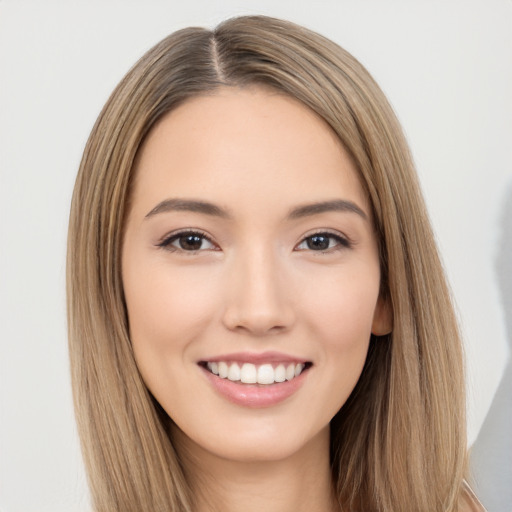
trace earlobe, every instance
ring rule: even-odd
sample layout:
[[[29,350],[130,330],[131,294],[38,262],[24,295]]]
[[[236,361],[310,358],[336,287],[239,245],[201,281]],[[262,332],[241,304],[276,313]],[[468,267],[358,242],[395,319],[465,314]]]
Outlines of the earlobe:
[[[392,332],[393,326],[393,317],[391,305],[389,299],[384,299],[383,297],[379,297],[377,304],[375,308],[371,331],[373,335],[378,336],[383,336],[388,334]]]

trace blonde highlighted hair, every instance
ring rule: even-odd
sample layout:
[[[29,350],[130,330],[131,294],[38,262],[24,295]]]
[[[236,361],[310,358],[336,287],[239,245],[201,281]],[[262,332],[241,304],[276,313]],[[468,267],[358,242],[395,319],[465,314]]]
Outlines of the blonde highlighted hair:
[[[383,294],[393,310],[393,332],[388,336],[372,338],[366,364],[355,390],[331,423],[331,461],[335,491],[346,510],[396,512],[457,511],[466,462],[464,387],[461,344],[448,290],[408,147],[397,119],[379,87],[356,59],[326,38],[292,23],[261,16],[230,18],[212,31],[192,27],[172,34],[146,53],[117,86],[98,118],[86,146],[74,190],[69,227],[67,281],[69,341],[76,416],[95,510],[113,512],[193,511],[193,501],[179,460],[166,427],[166,415],[146,388],[136,367],[130,341],[121,274],[122,237],[136,155],[148,132],[162,116],[193,96],[210,94],[222,86],[241,87],[262,85],[298,99],[322,117],[339,137],[353,159],[372,206],[375,228],[380,246]]]

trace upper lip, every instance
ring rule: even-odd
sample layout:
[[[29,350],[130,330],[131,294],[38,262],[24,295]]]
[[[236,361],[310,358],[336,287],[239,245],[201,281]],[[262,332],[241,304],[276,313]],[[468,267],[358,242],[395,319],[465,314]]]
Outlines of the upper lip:
[[[256,365],[260,364],[269,363],[306,363],[310,361],[301,357],[294,356],[287,354],[273,351],[261,352],[263,353],[241,352],[224,354],[203,359],[198,362],[232,362],[251,363]]]

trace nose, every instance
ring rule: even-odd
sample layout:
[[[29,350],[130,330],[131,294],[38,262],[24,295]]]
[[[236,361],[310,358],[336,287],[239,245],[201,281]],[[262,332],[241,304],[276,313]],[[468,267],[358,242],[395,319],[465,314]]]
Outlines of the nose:
[[[269,251],[261,250],[257,251],[253,250],[249,254],[241,255],[234,261],[228,270],[226,301],[223,316],[223,323],[229,330],[243,332],[258,336],[263,336],[288,330],[293,324],[295,320],[295,314],[293,304],[293,286],[288,282],[283,264],[276,255]]]

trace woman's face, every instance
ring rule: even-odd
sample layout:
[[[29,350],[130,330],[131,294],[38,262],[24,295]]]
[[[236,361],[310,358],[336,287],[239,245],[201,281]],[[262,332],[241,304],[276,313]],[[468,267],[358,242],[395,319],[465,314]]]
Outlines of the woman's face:
[[[134,356],[147,387],[177,425],[179,434],[195,449],[232,460],[273,460],[290,456],[318,440],[327,440],[330,420],[343,405],[361,374],[371,334],[387,332],[388,317],[379,297],[380,276],[378,251],[368,202],[349,157],[327,124],[295,99],[260,89],[224,88],[212,95],[191,99],[163,118],[150,134],[140,152],[123,247],[122,271]]]

